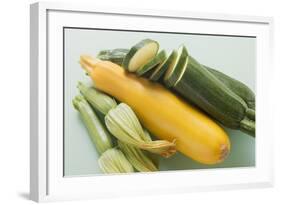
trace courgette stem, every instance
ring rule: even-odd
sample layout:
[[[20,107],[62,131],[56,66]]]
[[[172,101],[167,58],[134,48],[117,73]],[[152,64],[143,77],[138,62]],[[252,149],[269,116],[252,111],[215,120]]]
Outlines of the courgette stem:
[[[100,51],[98,55],[97,54],[97,58],[101,59],[102,60],[108,60],[113,62],[119,65],[122,65],[123,60],[126,55],[129,51],[128,49],[113,49],[109,50],[104,50]]]
[[[99,120],[95,113],[92,109],[89,104],[83,96],[79,95],[80,96],[76,96],[73,100],[73,104],[76,110],[78,110],[83,121],[93,142],[94,143],[99,154],[101,154],[112,147],[112,143],[110,134],[102,124]]]
[[[240,130],[250,135],[250,136],[255,137],[255,122],[247,118],[244,118],[240,123]]]
[[[250,120],[254,120],[255,122],[255,110],[253,109],[246,109],[246,115]]]

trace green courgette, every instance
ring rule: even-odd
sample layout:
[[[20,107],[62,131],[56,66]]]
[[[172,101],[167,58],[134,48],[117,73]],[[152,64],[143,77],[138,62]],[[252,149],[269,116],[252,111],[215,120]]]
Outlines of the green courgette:
[[[166,53],[165,50],[163,50],[159,52],[153,59],[143,66],[136,71],[136,73],[138,76],[142,76],[149,71],[154,68],[159,64],[161,64],[164,60],[165,62],[166,57]]]
[[[243,83],[219,71],[214,69],[207,66],[203,66],[206,68],[221,81],[231,90],[245,101],[249,108],[254,109],[255,109],[255,95],[253,91],[247,86]]]
[[[233,129],[239,129],[255,137],[255,122],[247,118],[255,113],[252,109],[248,108],[247,104],[237,95],[233,92],[219,80],[209,71],[194,59],[190,56],[188,56],[186,65],[183,64],[177,69],[172,68],[167,70],[165,74],[165,85],[173,89],[183,97],[192,102],[221,123],[226,126]]]
[[[122,66],[127,70],[131,72],[135,72],[136,71],[140,68],[146,64],[154,58],[158,52],[159,46],[158,42],[150,39],[144,39],[132,47],[126,55],[123,61]]]
[[[205,67],[215,76],[221,81],[231,90],[237,95],[241,97],[246,103],[248,107],[254,110],[255,108],[255,95],[253,91],[247,86],[243,83],[217,70],[204,65],[203,66]],[[177,52],[176,54],[176,50],[174,50],[164,62],[156,67],[154,70],[147,72],[144,76],[144,77],[148,77],[150,80],[155,81],[161,81],[161,79],[165,72],[172,63],[176,58]],[[104,50],[100,51],[99,55],[101,60],[106,60],[110,61],[119,65],[122,65],[123,60],[126,55],[129,51],[129,49],[119,48],[111,50]]]

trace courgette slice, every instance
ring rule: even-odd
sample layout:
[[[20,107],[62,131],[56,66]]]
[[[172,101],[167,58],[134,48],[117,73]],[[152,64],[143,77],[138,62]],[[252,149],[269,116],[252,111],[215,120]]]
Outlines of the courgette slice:
[[[177,52],[178,54],[176,59],[174,65],[169,67],[165,74],[164,78],[164,82],[167,87],[173,87],[181,77],[188,63],[188,52],[185,46],[183,45],[181,45],[178,50]]]
[[[167,70],[171,67],[173,67],[176,61],[177,57],[177,51],[175,50],[173,50],[169,56],[165,61],[158,65],[150,76],[149,79],[153,81],[157,81],[160,80],[166,71]]]
[[[158,52],[159,46],[158,42],[150,39],[144,39],[132,47],[125,57],[123,61],[122,66],[127,70],[131,72],[134,72],[138,70],[138,69],[146,64],[154,58]]]
[[[141,76],[151,70],[151,69],[156,67],[157,65],[162,63],[167,57],[165,50],[163,50],[159,52],[153,59],[143,66],[136,71],[136,74],[139,76]]]

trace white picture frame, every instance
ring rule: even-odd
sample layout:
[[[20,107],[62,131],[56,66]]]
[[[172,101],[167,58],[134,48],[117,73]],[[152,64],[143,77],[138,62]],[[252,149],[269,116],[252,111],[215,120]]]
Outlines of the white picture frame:
[[[31,81],[30,88],[31,94],[30,99],[31,105],[30,163],[30,199],[40,202],[44,201],[82,199],[88,199],[102,197],[127,196],[134,195],[167,193],[245,188],[273,186],[273,132],[270,125],[273,114],[262,108],[270,106],[270,97],[268,91],[271,85],[269,70],[273,69],[272,63],[273,19],[269,17],[248,16],[176,11],[147,10],[116,8],[98,8],[94,5],[59,3],[45,3],[32,3],[30,13],[30,73]],[[78,177],[63,177],[63,154],[62,145],[63,139],[61,123],[62,119],[62,99],[63,87],[61,83],[63,62],[62,49],[62,30],[63,26],[84,27],[100,27],[102,23],[108,28],[115,28],[130,29],[134,23],[136,29],[144,26],[149,29],[148,21],[161,21],[184,23],[190,26],[192,32],[231,35],[251,35],[257,37],[257,80],[256,91],[257,111],[256,166],[251,168],[244,168],[176,171],[146,174],[88,176]],[[110,23],[112,16],[116,17],[120,23]],[[100,21],[92,21],[95,17]],[[187,183],[181,183],[183,178]],[[112,184],[118,185],[118,187],[110,186]],[[159,23],[159,30],[163,29]],[[122,20],[128,20],[126,24]],[[147,181],[153,182],[148,185]]]

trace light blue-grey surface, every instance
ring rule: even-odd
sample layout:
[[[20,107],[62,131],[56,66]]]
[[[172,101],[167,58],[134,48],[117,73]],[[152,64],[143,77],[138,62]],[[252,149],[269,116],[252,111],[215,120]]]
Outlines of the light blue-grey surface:
[[[82,122],[77,111],[72,107],[72,100],[78,93],[76,86],[78,81],[90,81],[78,64],[79,58],[81,54],[89,54],[95,56],[101,49],[124,48],[129,48],[139,41],[145,38],[155,39],[160,43],[161,49],[165,49],[168,53],[173,49],[177,48],[182,44],[186,45],[190,54],[194,57],[201,63],[217,69],[247,84],[251,89],[255,90],[255,69],[256,55],[255,50],[256,42],[255,38],[216,36],[178,34],[135,32],[92,30],[70,29],[65,29],[65,36],[65,103],[64,107],[65,111],[65,138],[64,146],[65,150],[64,157],[65,176],[97,174],[102,174],[97,164],[98,154],[88,135],[87,131]],[[179,153],[168,159],[160,159],[160,170],[174,170],[204,168],[227,167],[242,167],[255,165],[255,140],[251,137],[239,131],[226,129],[230,137],[232,148],[229,157],[221,164],[212,166],[199,164],[182,155]]]

